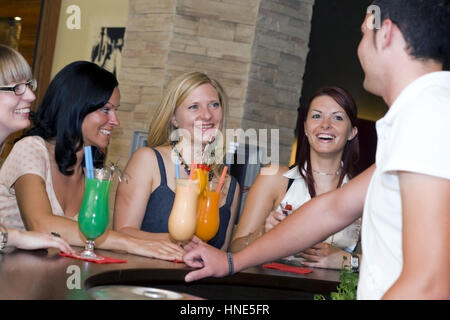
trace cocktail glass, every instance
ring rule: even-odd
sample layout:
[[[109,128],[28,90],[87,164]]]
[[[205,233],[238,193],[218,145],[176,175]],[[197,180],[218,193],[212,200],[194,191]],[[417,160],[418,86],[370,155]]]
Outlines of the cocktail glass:
[[[177,241],[186,241],[191,239],[195,232],[197,221],[197,209],[199,190],[199,180],[181,179],[176,179],[175,197],[173,206],[169,217],[168,224],[169,233],[172,238]]]
[[[200,194],[199,199],[197,215],[197,225],[195,235],[202,240],[206,242],[210,240],[217,234],[219,227],[220,222],[219,215],[219,203],[220,193],[213,191],[207,190],[202,194]]]
[[[111,184],[111,170],[107,168],[94,169],[94,178],[85,178],[85,190],[82,205],[79,213],[78,220],[79,229],[86,239],[85,248],[79,255],[83,258],[88,258],[90,259],[101,260],[105,258],[95,255],[94,250],[95,245],[94,240],[101,236],[105,231],[107,227],[109,219],[109,192]]]

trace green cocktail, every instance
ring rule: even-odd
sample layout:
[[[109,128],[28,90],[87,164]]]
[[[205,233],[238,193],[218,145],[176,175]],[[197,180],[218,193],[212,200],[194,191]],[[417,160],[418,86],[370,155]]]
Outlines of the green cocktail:
[[[85,191],[83,200],[78,219],[79,228],[81,232],[87,239],[85,250],[80,254],[82,257],[96,259],[98,257],[93,253],[94,244],[94,240],[103,234],[107,227],[109,219],[109,193],[111,181],[88,178],[85,179]]]

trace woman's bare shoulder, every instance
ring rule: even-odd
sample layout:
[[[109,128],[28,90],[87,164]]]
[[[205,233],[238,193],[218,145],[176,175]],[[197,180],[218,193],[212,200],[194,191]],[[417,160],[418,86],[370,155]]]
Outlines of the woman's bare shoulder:
[[[130,171],[141,170],[148,170],[154,167],[157,162],[156,156],[154,150],[151,148],[145,147],[141,147],[135,151],[131,156],[128,161],[125,169],[128,173]]]
[[[270,166],[262,167],[258,177],[263,180],[266,181],[271,181],[272,183],[278,181],[285,181],[287,178],[283,176],[290,170],[287,166],[273,165]]]
[[[139,148],[134,152],[130,158],[130,162],[132,160],[142,161],[146,161],[150,160],[151,161],[156,160],[156,158],[155,151],[151,148],[145,146]]]

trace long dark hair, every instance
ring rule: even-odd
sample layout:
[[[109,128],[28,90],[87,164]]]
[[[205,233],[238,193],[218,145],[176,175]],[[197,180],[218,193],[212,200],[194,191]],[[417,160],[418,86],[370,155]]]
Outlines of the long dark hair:
[[[313,94],[309,101],[307,108],[300,108],[301,121],[306,122],[308,112],[312,101],[319,96],[328,96],[335,100],[344,110],[349,118],[353,128],[357,125],[357,109],[356,104],[350,93],[346,90],[337,86],[329,86],[327,87],[322,87]],[[311,198],[315,197],[316,195],[314,178],[312,172],[310,156],[310,145],[304,130],[299,130],[298,135],[298,141],[301,142],[300,149],[296,161],[301,175],[304,179],[308,187]],[[343,180],[346,174],[350,180],[354,175],[356,164],[359,158],[359,143],[358,134],[354,138],[346,143],[342,156],[342,161],[343,165],[339,179],[338,186],[342,184]]]
[[[52,80],[34,117],[34,127],[24,135],[29,136],[39,136],[46,140],[56,139],[55,154],[55,159],[60,172],[66,175],[73,175],[73,170],[69,169],[76,164],[76,152],[83,147],[82,123],[86,115],[104,106],[112,95],[114,88],[118,86],[118,81],[113,74],[93,63],[85,61],[76,61],[64,67]],[[93,152],[98,156],[99,150]]]

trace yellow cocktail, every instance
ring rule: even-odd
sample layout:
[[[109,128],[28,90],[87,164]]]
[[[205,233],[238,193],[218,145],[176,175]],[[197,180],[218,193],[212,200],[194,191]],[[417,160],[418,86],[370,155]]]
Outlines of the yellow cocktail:
[[[203,194],[205,190],[209,190],[208,179],[209,172],[211,169],[209,166],[201,164],[197,164],[199,165],[196,165],[193,174],[193,179],[198,181],[199,183],[199,192],[201,196]]]

